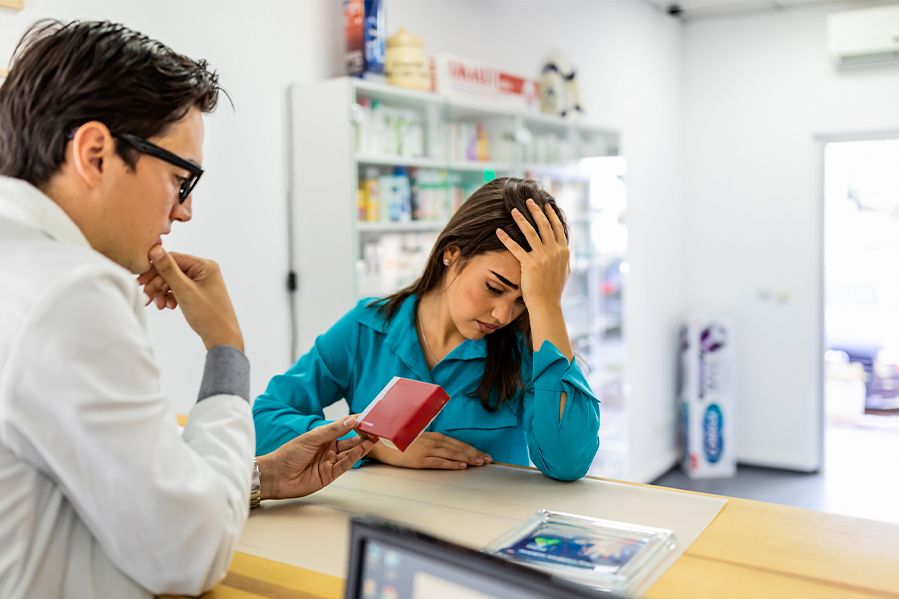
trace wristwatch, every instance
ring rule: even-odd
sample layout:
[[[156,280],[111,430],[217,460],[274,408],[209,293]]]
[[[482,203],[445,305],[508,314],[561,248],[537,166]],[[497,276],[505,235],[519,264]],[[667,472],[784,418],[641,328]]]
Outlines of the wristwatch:
[[[254,509],[259,507],[261,502],[261,480],[259,467],[254,457],[253,470],[251,480],[250,503],[250,509]]]

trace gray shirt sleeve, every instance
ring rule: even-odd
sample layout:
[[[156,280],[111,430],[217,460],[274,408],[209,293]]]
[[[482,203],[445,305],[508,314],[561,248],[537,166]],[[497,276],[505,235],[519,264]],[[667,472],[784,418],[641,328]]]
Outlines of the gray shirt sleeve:
[[[198,402],[210,397],[218,395],[236,395],[249,402],[250,370],[250,364],[245,354],[233,347],[224,345],[214,347],[207,352],[203,377],[200,387],[198,398]]]

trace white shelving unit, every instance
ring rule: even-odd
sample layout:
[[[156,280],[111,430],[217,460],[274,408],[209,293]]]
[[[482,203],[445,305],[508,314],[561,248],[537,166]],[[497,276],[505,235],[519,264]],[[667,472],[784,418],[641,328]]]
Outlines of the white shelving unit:
[[[626,237],[623,221],[623,159],[617,157],[620,137],[614,130],[546,115],[506,109],[486,101],[460,100],[439,94],[411,91],[347,77],[291,87],[291,264],[298,286],[293,302],[297,354],[307,351],[316,337],[337,320],[361,297],[386,294],[411,282],[420,273],[432,245],[456,205],[486,181],[498,176],[526,176],[538,180],[558,201],[567,214],[572,237],[572,273],[563,302],[572,339],[594,386],[614,384],[623,389],[621,299]],[[368,201],[373,194],[358,191],[383,188],[405,177],[411,182],[389,197],[418,197],[407,209],[395,210],[396,202]],[[617,235],[623,242],[608,242]],[[487,137],[486,147],[476,143]],[[603,428],[609,424],[604,412]]]
[[[360,234],[365,233],[400,232],[440,232],[446,223],[437,221],[431,221],[408,221],[386,222],[359,222],[357,225],[357,230]]]

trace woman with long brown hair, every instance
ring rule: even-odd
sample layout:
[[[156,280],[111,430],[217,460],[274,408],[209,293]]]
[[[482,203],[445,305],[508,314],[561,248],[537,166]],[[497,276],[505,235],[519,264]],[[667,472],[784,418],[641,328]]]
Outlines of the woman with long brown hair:
[[[569,272],[568,226],[554,199],[533,181],[502,177],[484,185],[461,206],[438,237],[421,278],[389,297],[363,300],[315,342],[314,347],[283,375],[275,376],[253,406],[258,454],[269,452],[295,436],[324,423],[323,408],[345,397],[353,413],[361,412],[395,375],[442,385],[452,399],[422,435],[403,453],[379,444],[368,457],[399,467],[459,469],[498,461],[527,465],[529,459],[549,477],[569,481],[585,475],[598,448],[599,404],[574,357],[562,311],[561,298]]]

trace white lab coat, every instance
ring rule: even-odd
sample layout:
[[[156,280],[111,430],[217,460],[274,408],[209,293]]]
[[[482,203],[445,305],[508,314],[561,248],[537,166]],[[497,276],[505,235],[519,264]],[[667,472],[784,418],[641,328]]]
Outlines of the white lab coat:
[[[154,593],[201,593],[225,576],[233,549],[247,518],[254,439],[249,403],[236,395],[216,395],[197,403],[182,434],[169,401],[159,393],[159,374],[144,325],[142,295],[131,274],[91,248],[74,222],[44,194],[23,181],[0,176],[0,597],[144,597]]]

